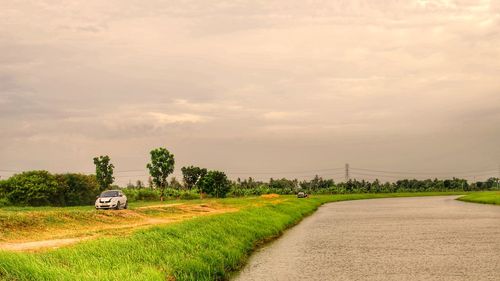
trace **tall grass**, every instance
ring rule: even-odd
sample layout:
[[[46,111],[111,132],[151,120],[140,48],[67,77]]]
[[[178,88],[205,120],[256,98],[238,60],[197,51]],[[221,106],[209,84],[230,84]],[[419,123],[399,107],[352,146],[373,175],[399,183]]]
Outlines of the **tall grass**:
[[[164,280],[168,278],[178,280],[211,280],[222,279],[227,276],[227,272],[239,267],[247,254],[254,247],[256,242],[278,235],[281,231],[318,207],[321,203],[320,198],[310,200],[291,200],[278,204],[269,204],[256,208],[249,208],[236,213],[200,218],[172,225],[141,230],[127,238],[109,238],[86,242],[76,246],[39,254],[21,254],[0,252],[0,276],[7,280]]]
[[[22,253],[0,252],[0,279],[5,280],[220,280],[227,279],[230,273],[241,267],[256,245],[279,235],[287,228],[296,223],[326,202],[372,198],[426,195],[440,195],[444,193],[412,193],[404,194],[376,194],[321,196],[305,199],[297,199],[292,197],[280,198],[281,200],[245,199],[227,199],[233,204],[239,203],[246,206],[251,202],[253,207],[242,208],[239,212],[198,218],[178,223],[139,230],[127,237],[104,238],[81,243],[74,246],[41,253]]]

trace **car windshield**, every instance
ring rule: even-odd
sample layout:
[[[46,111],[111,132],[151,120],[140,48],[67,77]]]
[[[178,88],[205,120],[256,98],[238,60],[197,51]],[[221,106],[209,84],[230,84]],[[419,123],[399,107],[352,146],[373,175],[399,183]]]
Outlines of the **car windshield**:
[[[106,191],[100,194],[102,195],[99,197],[117,197],[119,196],[119,192],[117,191]]]

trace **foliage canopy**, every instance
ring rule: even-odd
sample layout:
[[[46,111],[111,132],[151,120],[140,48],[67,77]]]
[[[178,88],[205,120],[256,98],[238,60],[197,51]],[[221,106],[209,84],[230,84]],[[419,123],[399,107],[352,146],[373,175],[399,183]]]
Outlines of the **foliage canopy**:
[[[100,190],[102,191],[108,189],[110,185],[114,182],[113,169],[114,171],[114,165],[110,163],[110,157],[106,155],[104,156],[95,157],[93,160],[96,167],[96,177],[98,184],[99,182]]]
[[[174,155],[169,152],[166,148],[161,147],[154,149],[150,152],[151,158],[151,163],[147,164],[151,178],[156,187],[160,188],[161,192],[160,200],[163,200],[164,195],[164,191],[168,184],[167,177],[174,171],[174,167],[175,163]]]

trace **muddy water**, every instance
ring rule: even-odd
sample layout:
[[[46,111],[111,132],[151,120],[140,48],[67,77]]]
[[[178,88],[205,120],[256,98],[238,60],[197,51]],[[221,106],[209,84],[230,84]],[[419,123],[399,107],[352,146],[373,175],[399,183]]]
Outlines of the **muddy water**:
[[[320,208],[316,213],[285,233],[281,238],[256,252],[250,259],[247,265],[234,280],[242,281],[251,280],[494,280],[500,280],[500,206],[485,205],[456,201],[454,196],[438,197],[378,199],[331,203]]]

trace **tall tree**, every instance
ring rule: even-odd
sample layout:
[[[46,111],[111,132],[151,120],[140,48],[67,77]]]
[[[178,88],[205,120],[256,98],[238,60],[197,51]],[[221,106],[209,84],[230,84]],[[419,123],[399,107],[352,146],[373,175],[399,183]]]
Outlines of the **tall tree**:
[[[110,161],[110,157],[106,155],[104,156],[94,157],[93,160],[96,167],[96,178],[101,190],[102,191],[106,189],[114,182],[114,178],[113,174],[114,166]]]
[[[165,188],[168,184],[167,178],[174,170],[174,163],[175,165],[174,155],[172,154],[165,148],[160,147],[160,148],[155,149],[150,152],[151,156],[151,163],[148,163],[147,166],[154,184],[161,190],[160,199],[162,202],[164,199]]]
[[[184,183],[186,188],[190,190],[194,187],[201,178],[207,173],[207,169],[193,166],[190,166],[186,167],[182,167],[181,169],[183,176]]]

